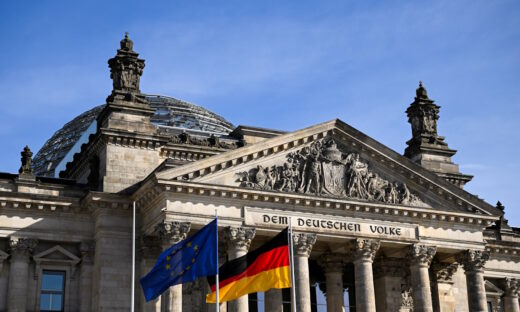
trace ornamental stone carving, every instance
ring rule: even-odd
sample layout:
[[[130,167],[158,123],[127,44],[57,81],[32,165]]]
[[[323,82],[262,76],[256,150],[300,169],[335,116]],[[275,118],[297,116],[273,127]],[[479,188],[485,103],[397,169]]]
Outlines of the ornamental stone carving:
[[[506,295],[509,296],[517,297],[520,290],[520,280],[512,278],[507,277],[505,280],[505,287]]]
[[[379,240],[367,239],[356,239],[353,244],[351,248],[351,253],[354,261],[366,261],[373,262],[376,254],[379,249],[380,245]]]
[[[224,239],[227,243],[228,250],[237,250],[245,252],[249,251],[250,244],[256,233],[256,228],[236,227],[231,226],[226,228],[224,232]]]
[[[243,145],[238,142],[225,142],[214,136],[213,134],[209,137],[197,137],[184,132],[177,135],[171,135],[169,141],[170,143],[179,144],[184,144],[202,146],[218,148],[229,149],[235,149]],[[160,131],[164,131],[162,128]]]
[[[408,286],[403,284],[402,286],[401,284],[401,300],[400,311],[413,311],[413,305],[414,307],[412,292],[412,288]]]
[[[343,270],[346,264],[346,255],[335,253],[324,253],[318,260],[318,264],[322,267],[325,272],[343,272]]]
[[[315,243],[317,238],[316,234],[312,233],[297,233],[293,234],[293,248],[295,255],[299,256],[308,257],[310,256],[312,248]]]
[[[11,238],[9,242],[9,249],[11,252],[12,256],[28,256],[33,252],[36,247],[38,243],[38,240],[30,238]]]
[[[275,165],[268,167],[259,166],[248,171],[237,173],[239,186],[265,190],[289,192],[329,196],[341,198],[352,198],[369,201],[416,206],[426,206],[418,197],[409,190],[406,184],[388,181],[370,169],[367,162],[363,161],[357,153],[347,153],[340,149],[335,139],[328,137],[316,141],[298,151],[290,153],[286,156],[286,162],[281,165]]]
[[[111,95],[107,99],[107,104],[124,101],[136,102],[146,104],[147,102],[145,98],[141,93],[139,88],[141,76],[145,65],[143,60],[138,58],[138,54],[133,49],[133,42],[129,38],[127,32],[124,39],[120,43],[120,48],[117,52],[116,56],[108,60],[111,73],[110,77],[113,81],[113,90]]]
[[[452,281],[453,276],[456,272],[459,266],[460,265],[456,262],[450,263],[444,263],[436,261],[433,261],[432,265],[431,263],[431,270],[433,274],[432,275],[438,283],[446,283],[453,284],[453,279]]]
[[[429,267],[433,258],[436,253],[436,247],[432,246],[428,246],[420,244],[414,244],[409,247],[408,254],[410,257],[410,261],[412,265],[417,265],[425,267]]]
[[[162,239],[164,243],[169,244],[176,243],[186,238],[187,234],[190,230],[191,225],[190,222],[180,222],[176,221],[166,222],[164,221],[156,225],[155,229],[155,233],[158,237]]]
[[[31,177],[33,176],[32,157],[33,154],[27,144],[21,153],[21,166],[19,170],[20,176],[23,177]]]
[[[459,262],[463,265],[465,272],[477,272],[483,270],[485,264],[489,258],[489,252],[482,250],[473,250],[469,249],[460,256],[459,257]]]

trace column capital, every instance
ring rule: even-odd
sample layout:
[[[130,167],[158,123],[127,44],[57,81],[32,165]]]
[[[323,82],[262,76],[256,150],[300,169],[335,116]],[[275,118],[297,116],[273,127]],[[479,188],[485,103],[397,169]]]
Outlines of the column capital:
[[[337,253],[331,253],[329,252],[324,254],[318,259],[318,263],[323,269],[326,273],[331,272],[343,272],[344,266],[345,268],[346,262],[345,264],[346,255]]]
[[[380,241],[372,239],[356,239],[353,243],[351,247],[351,251],[353,258],[353,262],[360,261],[364,261],[373,262],[376,254],[379,249],[380,245]]]
[[[234,249],[243,251],[248,252],[251,242],[254,237],[256,233],[256,228],[236,227],[230,226],[225,229],[224,234],[224,238],[227,243],[227,247],[229,251]]]
[[[11,252],[12,256],[29,256],[34,250],[38,243],[38,240],[30,238],[11,237],[9,241],[9,249]]]
[[[95,252],[95,241],[93,240],[85,240],[80,242],[80,251],[81,255],[82,263],[93,263],[93,260]]]
[[[489,252],[482,250],[475,250],[469,249],[459,256],[459,262],[463,265],[465,272],[478,272],[483,270],[485,264],[489,258]]]
[[[429,267],[436,253],[436,247],[432,246],[429,246],[421,244],[414,244],[409,247],[408,253],[412,265],[417,265],[427,267]]]
[[[452,279],[457,270],[459,265],[457,262],[449,263],[445,263],[437,261],[433,261],[430,267],[431,270],[433,274],[432,275],[436,282],[441,283],[453,283]]]
[[[507,277],[505,280],[505,291],[507,296],[518,297],[518,293],[520,290],[520,281],[519,279],[511,278]]]
[[[293,236],[293,245],[295,254],[299,256],[309,257],[311,253],[312,248],[315,243],[317,238],[316,234],[312,233],[294,233]]]
[[[185,239],[187,234],[190,230],[191,226],[191,222],[165,221],[160,222],[162,223],[157,224],[154,230],[156,235],[161,239],[162,239],[164,244],[168,244],[169,245],[177,243],[182,240]]]

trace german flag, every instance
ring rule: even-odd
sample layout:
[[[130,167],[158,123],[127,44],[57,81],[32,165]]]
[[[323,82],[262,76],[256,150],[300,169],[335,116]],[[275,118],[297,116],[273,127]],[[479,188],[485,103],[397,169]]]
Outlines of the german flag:
[[[285,229],[271,240],[257,249],[241,257],[226,262],[219,270],[219,297],[220,302],[230,301],[250,293],[266,291],[272,288],[286,288],[291,287],[290,266],[288,244],[288,231]],[[216,284],[215,277],[212,276],[208,278],[212,293],[208,294],[206,298],[206,303],[216,303]]]

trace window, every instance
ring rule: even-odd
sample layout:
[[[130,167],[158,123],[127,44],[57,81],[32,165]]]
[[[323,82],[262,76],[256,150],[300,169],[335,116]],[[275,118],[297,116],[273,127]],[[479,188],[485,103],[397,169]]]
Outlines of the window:
[[[65,271],[50,271],[44,270],[42,273],[41,287],[40,302],[40,311],[63,311],[64,296],[65,284]]]

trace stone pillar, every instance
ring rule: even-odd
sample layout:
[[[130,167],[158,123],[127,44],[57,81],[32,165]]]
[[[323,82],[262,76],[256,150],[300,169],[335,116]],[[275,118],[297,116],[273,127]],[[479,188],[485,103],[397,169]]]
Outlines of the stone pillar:
[[[312,248],[316,240],[316,234],[302,233],[293,233],[294,267],[294,271],[295,279],[294,283],[296,287],[296,310],[300,312],[311,312],[311,301],[308,259],[311,253]]]
[[[227,243],[227,247],[228,259],[231,260],[238,258],[246,254],[250,246],[251,242],[255,235],[256,231],[254,228],[236,227],[227,227],[224,233],[224,239]],[[228,303],[227,310],[230,312],[248,312],[249,308],[248,301],[248,296],[246,295]]]
[[[460,261],[464,268],[466,276],[466,281],[468,293],[468,298],[469,310],[473,312],[487,312],[487,304],[483,270],[485,263],[489,258],[489,253],[482,250],[468,250],[460,256]]]
[[[282,290],[273,288],[265,292],[265,311],[274,312],[283,312],[283,305]]]
[[[520,280],[510,278],[506,278],[505,283],[505,293],[504,302],[505,312],[520,312],[519,299],[518,293],[520,289]]]
[[[344,255],[332,253],[328,253],[319,258],[319,265],[324,269],[326,281],[326,292],[327,312],[344,312],[344,297],[343,276],[343,272],[345,264],[345,260],[346,256]]]
[[[454,285],[453,276],[457,270],[459,265],[457,262],[449,263],[442,263],[434,260],[430,267],[432,286],[432,297],[434,310],[441,312],[454,312],[456,308],[456,304],[455,295],[453,291],[453,283]]]
[[[87,312],[92,311],[91,307],[92,303],[92,283],[93,265],[94,259],[95,241],[82,241],[80,245],[81,258],[80,271],[79,292],[80,290],[79,303],[79,312]]]
[[[376,307],[377,311],[402,311],[402,309],[407,307],[402,295],[408,286],[404,278],[407,274],[405,267],[405,261],[401,258],[391,258],[381,256],[374,262],[373,267],[374,282],[376,302]]]
[[[375,255],[379,248],[380,244],[378,240],[366,239],[356,239],[351,249],[353,259],[355,275],[356,308],[356,312],[371,312],[376,311],[376,306],[374,285],[372,265]]]
[[[28,238],[11,238],[9,243],[11,253],[9,274],[7,304],[7,310],[11,312],[23,312],[27,311],[27,296],[30,256],[37,245],[37,240]]]
[[[145,276],[153,267],[155,263],[161,252],[162,247],[161,246],[162,240],[157,236],[140,236],[140,242],[139,246],[140,260],[139,269],[141,277]],[[136,294],[140,294],[140,311],[145,312],[161,312],[161,296],[153,300],[152,300],[147,303],[142,290],[139,284],[139,292],[136,292]]]
[[[164,221],[155,226],[155,233],[162,241],[162,247],[163,251],[169,248],[173,245],[185,239],[190,229],[190,222],[179,222],[175,221],[167,222]],[[165,312],[182,312],[182,284],[172,286],[161,295],[161,302],[162,306],[161,310]]]
[[[409,249],[408,254],[410,261],[410,278],[412,290],[412,294],[414,303],[414,311],[421,312],[433,312],[432,298],[430,285],[429,268],[430,265],[436,252],[436,247],[417,244],[413,244]]]

